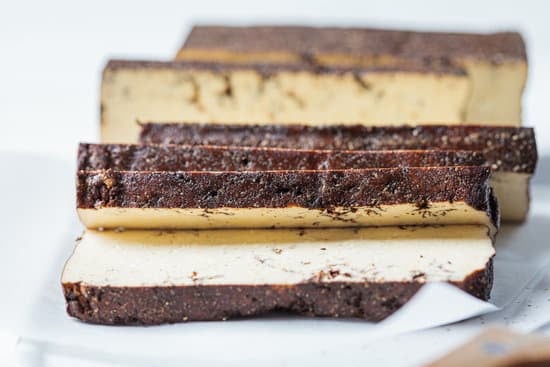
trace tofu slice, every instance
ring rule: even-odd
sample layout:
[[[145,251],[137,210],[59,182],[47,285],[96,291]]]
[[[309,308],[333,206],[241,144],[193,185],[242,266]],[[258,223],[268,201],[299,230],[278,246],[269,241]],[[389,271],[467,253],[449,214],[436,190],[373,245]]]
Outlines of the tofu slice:
[[[89,228],[166,228],[193,229],[216,228],[280,228],[372,226],[425,224],[483,224],[495,232],[499,221],[498,207],[489,185],[490,168],[481,166],[445,167],[409,167],[344,170],[262,171],[218,172],[194,171],[160,172],[103,170],[97,171],[78,171],[77,176],[77,210],[82,223]]]
[[[260,121],[267,123],[293,123],[304,121],[312,125],[339,123],[385,124],[392,125],[421,121],[438,121],[451,124],[463,123],[471,89],[471,82],[462,69],[453,67],[428,68],[421,66],[408,66],[385,68],[321,68],[297,65],[235,65],[215,63],[123,61],[110,61],[104,70],[101,91],[101,141],[108,143],[130,143],[138,141],[139,126],[136,121],[155,121],[164,122],[182,120],[189,121],[231,123],[251,123]]]
[[[213,61],[232,63],[246,63],[305,64],[326,67],[340,66],[373,67],[419,64],[430,65],[452,64],[463,67],[472,81],[472,90],[465,117],[466,121],[520,126],[521,120],[521,99],[527,76],[527,59],[524,41],[519,33],[509,32],[486,34],[463,33],[417,32],[360,28],[325,28],[278,26],[233,27],[219,26],[195,26],[176,56],[176,60]]]
[[[530,182],[532,174],[498,171],[491,174],[490,184],[498,200],[501,217],[503,221],[513,223],[520,223],[525,221],[529,212],[530,202]]]
[[[312,316],[360,318],[375,321],[385,318],[407,302],[422,285],[428,282],[448,282],[483,300],[489,299],[493,279],[492,264],[494,249],[486,226],[465,225],[461,226],[364,228],[349,229],[169,231],[99,231],[87,230],[79,240],[63,271],[62,284],[69,314],[83,321],[102,324],[144,325],[200,320],[224,320],[230,318],[254,316],[281,310]]]
[[[469,166],[482,165],[486,163],[482,152],[474,151],[410,150],[362,151],[312,150],[295,149],[219,146],[181,145],[145,145],[123,144],[92,144],[80,143],[78,154],[78,170],[83,171],[103,170],[134,171],[227,171],[326,170],[406,167]]]
[[[519,128],[512,127],[471,125],[459,126],[432,125],[426,126],[373,127],[336,125],[330,126],[280,125],[235,125],[184,123],[161,124],[149,123],[143,125],[139,142],[150,144],[180,144],[197,145],[204,144],[261,147],[348,150],[436,149],[481,151],[492,170],[491,183],[499,201],[502,219],[509,222],[520,222],[525,220],[529,207],[529,182],[535,171],[537,160],[537,150],[534,129],[525,127]]]

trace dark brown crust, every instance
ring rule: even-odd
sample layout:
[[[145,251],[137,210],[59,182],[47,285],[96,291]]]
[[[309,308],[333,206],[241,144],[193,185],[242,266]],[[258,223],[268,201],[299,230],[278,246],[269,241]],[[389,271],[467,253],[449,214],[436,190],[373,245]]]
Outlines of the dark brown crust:
[[[376,283],[330,282],[311,281],[306,283],[291,285],[247,285],[136,287],[100,287],[78,283],[63,283],[63,289],[67,305],[68,314],[85,322],[112,325],[151,325],[189,321],[210,320],[223,320],[234,318],[258,316],[275,311],[285,311],[310,316],[350,318],[359,318],[371,321],[378,321],[384,319],[402,306],[416,293],[423,283],[419,282],[386,282]],[[476,271],[462,281],[451,283],[483,301],[489,299],[493,281],[492,258],[483,270]]]
[[[137,208],[275,208],[298,207],[310,209],[326,210],[330,213],[333,208],[345,208],[368,207],[377,208],[381,205],[404,204],[415,204],[421,212],[429,207],[430,203],[463,201],[476,210],[484,211],[497,229],[498,225],[498,209],[488,182],[491,169],[481,166],[458,167],[418,167],[348,170],[303,171],[211,172],[149,172],[127,171],[78,171],[77,176],[77,207],[85,209],[108,207]]]
[[[303,150],[272,148],[169,145],[94,144],[80,144],[78,155],[78,170],[105,170],[109,169],[123,171],[247,171],[278,170],[360,169],[371,168],[441,166],[472,166],[485,164],[485,160],[481,152],[467,151],[435,151],[431,150],[401,151],[337,151]]]
[[[392,73],[399,72],[431,74],[448,74],[462,76],[466,75],[465,70],[461,67],[450,65],[399,65],[364,67],[356,66],[352,67],[342,66],[325,66],[301,64],[247,63],[232,64],[219,61],[203,62],[205,61],[156,61],[134,60],[109,60],[104,69],[104,73],[121,69],[157,69],[198,70],[207,71],[215,73],[227,73],[238,70],[252,70],[265,77],[269,77],[278,72],[307,72],[315,74],[337,74],[337,75],[349,73],[360,75],[371,73]]]
[[[427,63],[437,61],[441,64],[451,62],[457,58],[474,58],[498,64],[510,60],[525,61],[527,57],[524,41],[518,32],[505,32],[489,34],[417,32],[359,28],[323,28],[284,26],[228,27],[220,26],[194,26],[182,49],[201,49],[222,50],[239,54],[269,52],[285,52],[297,55],[306,62],[318,56],[329,55],[346,55],[350,57],[365,58],[383,56],[390,56],[397,59],[418,60]]]
[[[416,149],[481,150],[494,171],[501,171],[534,174],[537,161],[537,152],[534,130],[530,128],[467,125],[453,126],[438,125],[386,127],[372,127],[357,125],[311,126],[301,125],[249,125],[201,124],[188,123],[184,124],[143,124],[140,139],[140,143],[204,145],[221,145],[312,149],[359,150]]]

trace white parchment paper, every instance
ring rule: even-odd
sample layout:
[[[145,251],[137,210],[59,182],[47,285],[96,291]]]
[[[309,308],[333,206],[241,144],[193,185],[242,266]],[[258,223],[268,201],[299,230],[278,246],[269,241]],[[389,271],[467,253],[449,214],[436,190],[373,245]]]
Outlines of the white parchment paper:
[[[0,324],[15,333],[20,339],[42,345],[44,350],[52,353],[75,354],[84,359],[135,365],[165,365],[208,360],[231,365],[245,359],[250,362],[265,360],[266,356],[272,356],[276,362],[284,355],[284,360],[308,361],[307,356],[321,356],[328,350],[346,350],[363,347],[370,342],[394,335],[451,323],[492,312],[506,306],[518,296],[528,283],[536,280],[550,261],[550,189],[543,185],[536,186],[532,195],[536,197],[528,223],[520,226],[503,226],[497,240],[497,254],[495,260],[495,279],[491,302],[483,302],[447,284],[431,284],[426,286],[404,307],[385,321],[377,324],[353,320],[312,319],[285,315],[279,315],[262,318],[221,322],[199,322],[149,327],[112,327],[86,324],[67,317],[60,284],[61,269],[73,246],[73,240],[81,230],[72,211],[74,204],[72,196],[72,166],[45,162],[40,166],[44,175],[66,176],[68,185],[59,187],[58,182],[44,182],[43,192],[27,198],[27,207],[33,207],[34,224],[29,227],[14,225],[12,241],[18,241],[23,249],[6,261],[7,248],[2,248],[3,279],[11,288],[14,297],[8,297],[2,306]],[[6,204],[16,209],[21,207],[21,198],[14,198]],[[23,180],[1,189],[25,189]],[[31,159],[23,157],[24,163],[30,164]],[[52,205],[56,208],[52,217]]]

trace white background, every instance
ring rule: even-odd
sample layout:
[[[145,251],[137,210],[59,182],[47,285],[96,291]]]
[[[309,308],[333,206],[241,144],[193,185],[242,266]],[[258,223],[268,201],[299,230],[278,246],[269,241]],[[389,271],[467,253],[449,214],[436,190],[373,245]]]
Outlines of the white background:
[[[95,141],[98,129],[98,91],[102,67],[109,57],[124,57],[168,59],[173,56],[193,22],[254,23],[294,23],[326,25],[387,26],[429,30],[461,30],[484,31],[515,29],[522,31],[528,43],[530,70],[529,81],[524,101],[524,122],[536,126],[541,149],[544,153],[550,149],[550,129],[545,112],[549,105],[550,66],[550,1],[467,0],[335,1],[236,0],[218,1],[197,0],[187,1],[60,1],[16,1],[0,0],[0,150],[51,154],[70,160],[74,159],[77,141]]]

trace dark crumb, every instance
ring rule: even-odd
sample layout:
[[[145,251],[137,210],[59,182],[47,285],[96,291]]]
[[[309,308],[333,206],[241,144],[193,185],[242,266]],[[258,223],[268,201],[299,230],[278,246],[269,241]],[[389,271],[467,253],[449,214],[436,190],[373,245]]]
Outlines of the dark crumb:
[[[382,214],[382,210],[376,207],[374,208],[369,208],[365,210],[365,214],[369,216],[374,215],[381,216]]]
[[[273,252],[275,252],[277,254],[281,254],[283,250],[278,248],[274,248],[273,250],[272,248]]]
[[[342,274],[345,275],[343,276],[350,278],[353,276],[349,273],[347,272]]]
[[[340,273],[340,271],[336,269],[332,269],[328,271],[330,272],[329,273],[330,277],[335,277],[339,275]]]
[[[324,247],[320,248],[320,250],[325,251],[326,249],[327,248]]]
[[[422,277],[426,276],[427,275],[423,272],[421,272],[416,274],[411,278],[414,280],[415,280]]]
[[[416,203],[416,206],[418,210],[422,210],[429,209],[429,202],[425,199],[423,199]]]
[[[372,85],[361,78],[361,76],[356,73],[353,73],[353,76],[354,80],[360,88],[366,91],[370,91],[372,89]]]
[[[225,86],[223,91],[222,91],[221,95],[227,97],[231,97],[233,96],[233,92],[232,88],[231,81],[228,75],[224,75],[223,79],[224,79]]]
[[[300,236],[304,236],[306,232],[303,228],[302,230],[299,231],[298,235]]]

